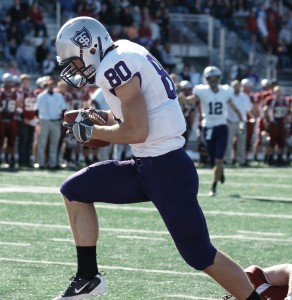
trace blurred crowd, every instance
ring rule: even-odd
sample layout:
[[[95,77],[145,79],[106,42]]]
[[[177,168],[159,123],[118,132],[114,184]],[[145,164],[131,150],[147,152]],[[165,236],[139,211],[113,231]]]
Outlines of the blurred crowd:
[[[94,0],[60,0],[62,23],[73,17],[80,16],[90,16],[96,18],[104,24],[114,40],[125,38],[147,47],[169,72],[176,70],[176,66],[169,42],[169,13],[179,13],[208,14],[213,16],[229,29],[234,31],[254,49],[259,52],[270,56],[276,66],[280,69],[292,68],[292,13],[289,7],[280,10],[279,1],[258,1],[226,0],[222,1],[208,0],[191,1],[187,0],[158,1],[154,0],[141,1],[131,0],[110,0],[106,1]],[[55,1],[50,0],[45,3],[33,0],[29,1],[14,0],[9,6],[2,5],[0,12],[0,75],[8,71],[17,75],[21,73],[48,75],[56,73],[57,69],[54,43],[56,38],[48,35],[48,31],[44,16],[44,10],[55,13],[56,5]]]

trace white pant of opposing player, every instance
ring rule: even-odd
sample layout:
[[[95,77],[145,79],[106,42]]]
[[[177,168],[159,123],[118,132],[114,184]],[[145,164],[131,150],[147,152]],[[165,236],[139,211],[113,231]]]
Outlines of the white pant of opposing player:
[[[227,164],[232,164],[232,162],[233,142],[235,137],[237,138],[236,149],[236,157],[234,157],[238,162],[240,164],[244,164],[246,161],[246,130],[242,133],[240,132],[239,127],[239,122],[229,122],[228,125],[229,132],[228,133],[228,142],[226,151],[225,156],[225,160]]]

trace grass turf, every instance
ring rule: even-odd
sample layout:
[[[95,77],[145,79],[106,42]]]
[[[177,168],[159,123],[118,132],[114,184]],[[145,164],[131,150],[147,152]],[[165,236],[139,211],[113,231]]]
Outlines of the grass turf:
[[[30,171],[22,170],[10,172],[6,169],[0,169],[0,263],[1,267],[0,278],[1,283],[0,292],[0,299],[31,300],[41,300],[52,299],[67,286],[69,277],[76,271],[75,250],[58,187],[72,171]],[[108,292],[104,299],[121,300],[136,299],[158,300],[177,299],[220,299],[224,291],[209,278],[187,266],[179,255],[158,214],[151,203],[144,203],[119,207],[114,205],[96,204],[98,212],[101,229],[98,245],[98,262],[108,284]],[[218,186],[218,195],[214,198],[207,197],[212,175],[209,169],[198,168],[200,180],[199,201],[205,213],[211,237],[215,246],[231,256],[244,267],[254,263],[263,266],[287,262],[291,259],[292,229],[292,194],[291,183],[292,177],[291,168],[230,168],[225,170],[226,183]]]

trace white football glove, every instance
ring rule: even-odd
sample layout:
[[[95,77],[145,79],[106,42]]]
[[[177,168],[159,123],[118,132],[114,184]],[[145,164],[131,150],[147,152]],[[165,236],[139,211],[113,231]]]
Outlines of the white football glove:
[[[75,138],[78,142],[86,142],[92,139],[92,133],[94,124],[87,114],[86,113],[82,113],[82,119],[81,121],[74,124],[73,124],[72,128],[72,132]]]

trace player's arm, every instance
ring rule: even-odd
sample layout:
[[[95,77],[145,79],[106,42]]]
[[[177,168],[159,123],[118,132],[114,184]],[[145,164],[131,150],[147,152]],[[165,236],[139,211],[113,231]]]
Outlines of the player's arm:
[[[148,124],[148,119],[147,108],[145,100],[140,87],[140,81],[138,77],[134,76],[131,80],[124,85],[115,89],[115,93],[121,102],[121,107],[123,115],[124,121],[121,123],[110,126],[102,126],[94,125],[92,132],[92,139],[99,139],[113,143],[122,144],[127,144],[142,143],[147,139],[149,131]]]
[[[271,285],[276,286],[287,286],[288,284],[288,294],[286,295],[292,295],[292,264],[280,264],[263,269]]]
[[[240,121],[241,122],[243,122],[243,118],[241,113],[236,106],[232,100],[233,99],[229,99],[228,102],[228,103],[230,106],[235,112],[237,114]]]

